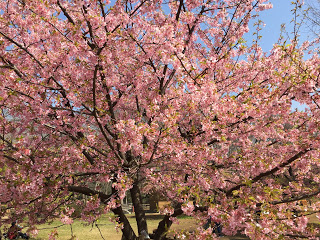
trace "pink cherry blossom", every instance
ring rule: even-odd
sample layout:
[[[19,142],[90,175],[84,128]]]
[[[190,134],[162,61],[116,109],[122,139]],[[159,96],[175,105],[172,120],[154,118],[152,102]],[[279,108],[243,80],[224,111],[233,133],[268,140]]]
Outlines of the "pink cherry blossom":
[[[169,1],[117,1],[95,0],[80,1],[70,0],[22,1],[2,0],[0,6],[0,202],[6,209],[14,209],[7,220],[1,219],[1,225],[16,219],[26,219],[31,228],[46,221],[58,218],[65,224],[71,224],[75,217],[93,223],[104,213],[113,212],[115,221],[127,240],[138,238],[127,219],[121,204],[130,194],[133,204],[139,233],[152,231],[147,225],[142,197],[156,197],[169,202],[161,210],[164,216],[151,238],[158,239],[165,235],[179,215],[188,214],[198,221],[198,228],[186,238],[193,239],[214,239],[212,232],[217,222],[222,224],[223,234],[230,235],[241,232],[254,239],[272,239],[302,237],[310,240],[318,236],[319,228],[308,223],[308,213],[320,211],[319,193],[320,141],[318,132],[320,127],[319,54],[314,48],[320,41],[316,39],[300,44],[295,37],[286,41],[280,38],[269,52],[264,52],[260,45],[259,32],[263,24],[252,17],[272,7],[272,1],[265,0]],[[253,43],[245,40],[249,33],[255,36]],[[293,107],[298,103],[306,107],[304,111]],[[50,239],[58,238],[57,232],[51,232]],[[297,14],[297,0],[293,6],[293,14]],[[8,215],[3,208],[0,216]],[[211,221],[207,229],[202,226]]]

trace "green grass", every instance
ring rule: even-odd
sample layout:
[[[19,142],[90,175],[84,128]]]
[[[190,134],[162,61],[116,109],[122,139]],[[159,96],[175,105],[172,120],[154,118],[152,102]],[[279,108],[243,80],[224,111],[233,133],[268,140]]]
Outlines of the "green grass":
[[[37,226],[39,233],[35,238],[30,238],[30,240],[46,240],[52,231],[57,231],[58,235],[56,239],[63,240],[69,240],[73,238],[71,232],[73,233],[74,239],[83,240],[94,240],[98,239],[113,240],[121,240],[122,233],[120,229],[116,230],[116,224],[110,221],[114,215],[108,214],[102,216],[97,222],[99,229],[94,225],[90,225],[86,223],[76,219],[72,225],[64,225],[58,220],[54,221],[50,224],[45,224]],[[190,230],[194,229],[198,226],[196,222],[193,218],[186,216],[181,216],[177,219],[179,220],[179,224],[173,224],[170,230],[175,230],[180,232],[184,229],[188,229]],[[152,232],[152,230],[157,228],[159,222],[164,217],[158,214],[147,214],[149,232]],[[137,229],[134,215],[130,214],[132,215],[127,215],[129,221],[135,232],[137,233]],[[245,237],[236,236],[234,237],[220,237],[221,240],[236,240],[244,239],[249,240]],[[310,224],[319,224],[319,220],[313,215],[309,216],[310,220]],[[27,230],[26,226],[23,232]]]
[[[122,233],[120,229],[116,230],[116,224],[110,221],[114,215],[104,215],[95,223],[99,226],[99,230],[95,224],[88,224],[79,220],[75,220],[72,225],[64,225],[58,220],[54,221],[49,224],[38,225],[37,228],[39,231],[38,235],[34,238],[30,238],[30,240],[46,240],[53,231],[57,231],[57,239],[66,240],[72,239],[72,232],[75,239],[84,240],[96,239],[115,240],[121,240]],[[182,216],[179,220],[179,225],[173,223],[172,229],[179,231],[182,229],[188,228],[196,226],[196,222],[190,217]],[[164,217],[158,214],[147,214],[149,232],[152,232],[152,230],[157,228],[159,222]],[[129,221],[135,232],[137,233],[137,229],[134,215],[127,215]],[[23,231],[23,232],[27,231],[27,226]]]
[[[75,236],[75,239],[83,240],[88,239],[102,239],[101,234],[104,239],[113,239],[117,240],[117,239],[121,240],[121,230],[116,231],[116,225],[110,221],[111,215],[104,215],[94,224],[88,224],[79,220],[75,220],[72,225],[64,225],[59,221],[55,221],[50,224],[45,224],[37,226],[40,233],[33,239],[40,240],[48,239],[48,236],[51,232],[56,230],[58,234],[58,239],[66,240],[71,239],[72,235]]]

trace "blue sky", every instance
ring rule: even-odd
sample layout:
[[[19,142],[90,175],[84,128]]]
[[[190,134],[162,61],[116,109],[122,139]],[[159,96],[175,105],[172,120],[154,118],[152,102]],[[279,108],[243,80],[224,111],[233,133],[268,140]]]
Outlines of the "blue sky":
[[[264,11],[259,14],[260,15],[259,19],[261,19],[265,24],[265,26],[261,32],[262,38],[260,44],[264,51],[268,51],[272,49],[273,44],[277,42],[280,35],[281,24],[286,24],[286,30],[289,34],[293,32],[293,24],[289,22],[293,19],[293,13],[291,10],[295,7],[291,4],[291,0],[272,0],[273,8],[269,10]],[[296,109],[303,111],[307,106],[299,103],[295,101],[292,101],[292,110]],[[306,25],[301,28],[301,35],[300,39],[305,41],[308,37],[308,29]]]
[[[293,26],[290,22],[293,18],[293,14],[291,10],[295,7],[291,4],[292,0],[272,0],[270,1],[273,5],[273,8],[269,10],[263,11],[259,13],[260,17],[259,18],[266,24],[261,33],[262,38],[260,43],[264,51],[268,51],[272,48],[273,44],[277,42],[280,34],[281,24],[285,23],[287,31],[290,33],[293,31]],[[301,30],[305,33],[305,29]]]

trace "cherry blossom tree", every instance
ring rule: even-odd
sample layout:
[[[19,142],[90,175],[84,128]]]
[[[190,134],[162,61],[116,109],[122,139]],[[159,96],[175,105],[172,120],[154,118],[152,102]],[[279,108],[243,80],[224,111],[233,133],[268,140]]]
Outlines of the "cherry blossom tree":
[[[269,53],[262,52],[258,32],[252,44],[246,43],[243,36],[249,33],[249,21],[261,11],[273,7],[267,0],[163,0],[1,0],[0,5],[0,173],[0,190],[1,216],[18,219],[27,218],[29,224],[34,225],[56,218],[69,225],[76,216],[93,223],[102,213],[113,212],[126,240],[136,239],[148,233],[152,239],[165,239],[170,227],[179,215],[186,214],[196,218],[200,227],[188,235],[192,239],[213,239],[217,237],[213,232],[214,223],[222,223],[223,234],[230,235],[240,232],[254,239],[295,239],[299,237],[315,239],[319,232],[319,226],[308,224],[308,214],[316,213],[319,218],[320,203],[317,197],[320,193],[319,129],[320,125],[319,68],[320,61],[317,53],[310,53],[307,60],[304,54],[310,43],[299,45],[296,40],[276,43]],[[161,211],[164,215],[156,230],[148,229],[141,194],[159,194],[172,203]],[[138,232],[134,232],[120,204],[126,193],[130,194],[133,202]],[[112,183],[111,194],[91,186],[93,182]],[[292,100],[307,105],[305,111],[293,110]],[[213,223],[207,230],[202,227],[209,219]],[[308,207],[299,203],[306,199],[310,200]],[[75,204],[81,211],[80,215],[75,214]],[[87,202],[81,199],[82,194],[88,196]],[[254,27],[260,28],[259,22]]]

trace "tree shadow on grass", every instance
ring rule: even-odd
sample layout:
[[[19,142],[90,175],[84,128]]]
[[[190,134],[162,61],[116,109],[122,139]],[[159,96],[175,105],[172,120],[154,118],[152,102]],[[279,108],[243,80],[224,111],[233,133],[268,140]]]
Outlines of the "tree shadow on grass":
[[[221,236],[220,240],[251,240],[247,236],[239,234],[238,234],[234,236]],[[146,216],[147,220],[161,221],[165,215],[162,215],[158,213],[146,213]],[[180,216],[179,215],[178,219],[192,219],[192,217],[184,215]],[[191,223],[190,221],[190,232],[192,232],[195,228],[195,223]],[[132,219],[136,218],[134,214],[129,214],[131,215],[127,215],[127,218]],[[168,239],[175,239],[173,238],[169,238],[172,237],[170,233],[168,236]],[[178,228],[179,231],[179,227]]]

